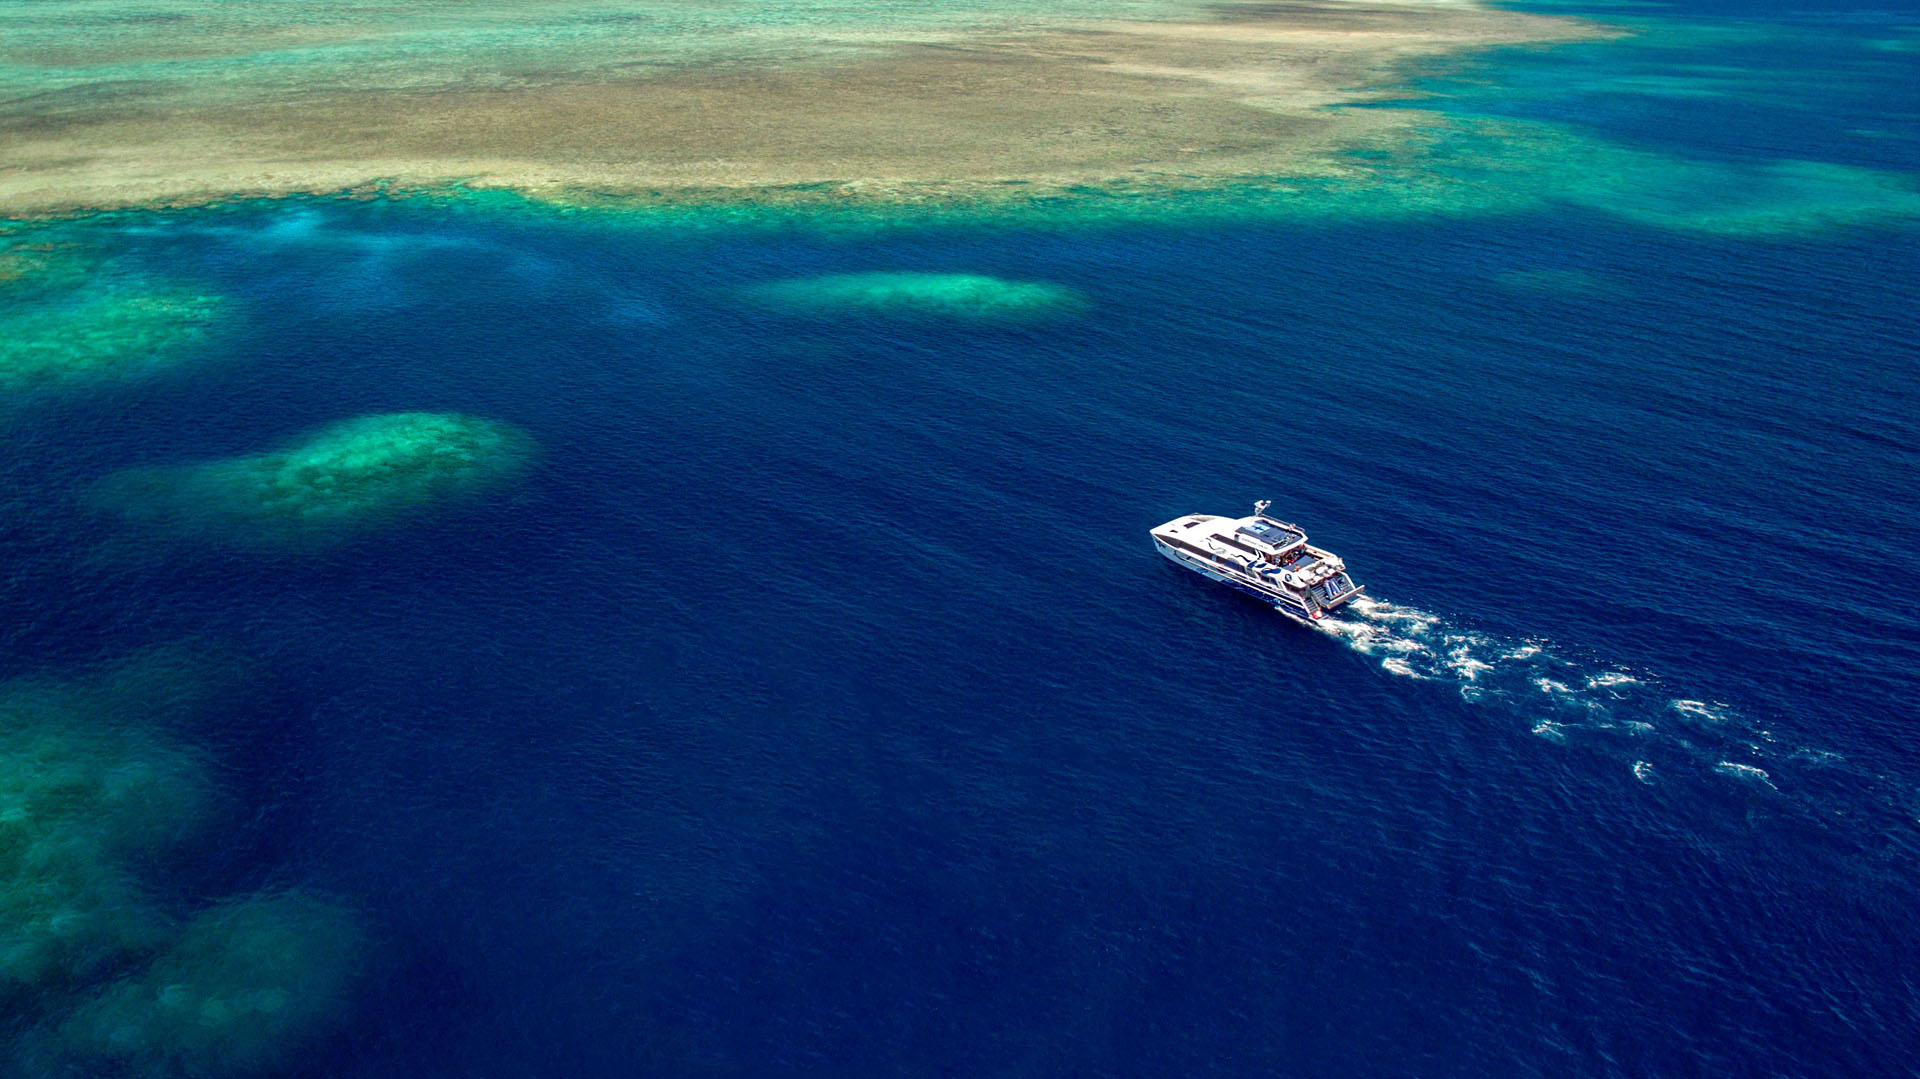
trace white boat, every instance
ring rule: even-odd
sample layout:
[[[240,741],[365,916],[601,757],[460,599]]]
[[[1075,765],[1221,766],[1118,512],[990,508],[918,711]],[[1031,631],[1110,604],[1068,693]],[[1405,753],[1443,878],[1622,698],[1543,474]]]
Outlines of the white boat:
[[[1267,515],[1268,500],[1257,502],[1253,516],[1234,518],[1195,514],[1177,518],[1151,530],[1156,549],[1177,563],[1265,602],[1281,612],[1306,622],[1321,619],[1358,596],[1364,589],[1354,584],[1341,558],[1307,543],[1307,535],[1300,527]]]

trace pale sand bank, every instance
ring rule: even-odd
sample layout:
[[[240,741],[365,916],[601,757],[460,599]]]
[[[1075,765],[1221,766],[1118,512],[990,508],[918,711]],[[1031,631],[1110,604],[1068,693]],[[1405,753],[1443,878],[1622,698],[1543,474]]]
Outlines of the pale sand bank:
[[[91,49],[26,33],[0,50],[12,90],[0,104],[0,213],[18,216],[257,195],[340,191],[379,182],[407,188],[457,181],[563,200],[583,194],[858,198],[882,201],[1008,198],[1076,188],[1210,188],[1252,177],[1337,175],[1341,150],[1398,143],[1432,118],[1416,110],[1328,108],[1385,95],[1410,61],[1485,47],[1601,36],[1606,29],[1582,21],[1490,9],[1457,0],[1224,4],[1177,20],[985,20],[990,28],[921,28],[895,42],[870,29],[825,34],[811,51],[797,38],[776,49],[757,36],[736,55],[655,55],[644,32],[621,44],[599,40],[563,64],[550,53],[484,52],[436,26],[407,37],[414,75],[354,66],[380,42],[355,40],[355,24],[286,29],[287,48],[270,27],[242,26],[224,47],[218,29],[125,41],[107,34]],[[177,40],[178,60],[155,55],[156,40]],[[45,71],[46,90],[24,94],[35,71]]]

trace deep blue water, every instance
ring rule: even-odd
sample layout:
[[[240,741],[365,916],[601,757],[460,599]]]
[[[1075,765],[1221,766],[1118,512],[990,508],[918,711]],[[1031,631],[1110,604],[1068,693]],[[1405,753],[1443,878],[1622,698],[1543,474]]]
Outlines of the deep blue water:
[[[1574,1],[1514,5],[1552,13],[1585,15],[1631,31],[1622,39],[1538,49],[1502,49],[1469,62],[1425,87],[1442,95],[1441,105],[1483,114],[1570,123],[1630,146],[1737,164],[1775,159],[1808,160],[1904,171],[1920,171],[1920,100],[1913,92],[1916,67],[1916,11],[1911,7],[1872,8],[1847,0],[1779,4],[1740,0],[1690,0],[1683,4],[1644,4],[1626,8]]]
[[[1742,239],[1650,230],[1593,212],[1421,222],[911,226],[880,233],[601,224],[405,203],[313,201],[98,222],[125,265],[193,277],[240,304],[227,362],[118,391],[8,405],[5,674],[190,635],[259,659],[261,699],[212,738],[250,810],[181,887],[210,894],[298,881],[350,898],[377,928],[383,958],[356,1011],[299,1074],[1446,1075],[1908,1075],[1920,1049],[1920,995],[1910,963],[1920,908],[1920,619],[1917,247],[1910,229]],[[127,537],[74,505],[74,491],[125,464],[250,451],[343,416],[412,408],[471,412],[520,424],[544,447],[533,475],[497,501],[311,557],[129,553]],[[1381,601],[1361,641],[1311,631],[1159,559],[1145,530],[1182,512],[1241,513],[1259,496],[1306,525]],[[740,304],[732,288],[796,274],[946,269],[1067,284],[1091,298],[1088,312],[1023,326],[906,318],[788,319]]]

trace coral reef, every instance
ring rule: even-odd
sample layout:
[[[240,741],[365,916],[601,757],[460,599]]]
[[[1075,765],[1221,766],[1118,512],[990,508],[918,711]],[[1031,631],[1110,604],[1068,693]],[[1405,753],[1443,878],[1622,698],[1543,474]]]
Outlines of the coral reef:
[[[206,823],[213,800],[204,757],[158,728],[152,719],[193,709],[204,697],[193,685],[167,686],[162,680],[179,670],[172,658],[155,652],[75,682],[14,682],[0,688],[0,1001],[81,981],[130,956],[152,951],[166,940],[167,920],[144,896],[135,879],[139,865],[190,838]]]
[[[134,469],[108,477],[96,486],[91,499],[96,506],[173,532],[246,545],[273,547],[347,537],[437,505],[472,497],[520,473],[531,458],[534,442],[517,428],[499,422],[457,414],[399,413],[359,417],[321,428],[293,447],[271,452],[182,466]]]
[[[96,383],[145,377],[179,363],[191,354],[190,346],[202,340],[224,306],[216,298],[187,291],[137,289],[89,296],[59,304],[26,304],[0,315],[0,388],[22,389],[51,384]]]
[[[742,294],[752,303],[781,313],[821,317],[834,317],[858,314],[911,314],[980,321],[1026,321],[1083,310],[1087,301],[1072,289],[1048,283],[1009,280],[976,274],[903,272],[871,272],[823,275],[772,282],[746,288]]]
[[[202,1076],[258,1073],[278,1067],[334,1024],[347,1004],[365,957],[365,938],[354,917],[341,907],[301,890],[257,893],[209,907],[189,920],[178,940],[142,972],[118,980],[75,1010],[62,1025],[65,1042],[78,1055],[116,1059],[138,1074]]]
[[[0,295],[16,294],[23,291],[48,291],[73,288],[83,283],[92,265],[91,260],[82,256],[79,245],[70,242],[50,241],[28,238],[11,240],[0,245],[0,291]]]
[[[1686,157],[1622,145],[1569,126],[1526,120],[1447,116],[1429,125],[1420,138],[1383,142],[1370,153],[1353,155],[1347,175],[1330,182],[1301,183],[1291,211],[1307,218],[1389,218],[1538,212],[1544,208],[1570,206],[1652,228],[1694,234],[1743,237],[1815,235],[1837,229],[1920,220],[1920,189],[1898,174],[1853,166],[1789,160],[1731,161]]]
[[[1405,62],[1503,43],[1591,38],[1609,31],[1582,21],[1459,3],[1214,5],[1177,0],[1083,0],[785,4],[652,3],[618,10],[602,1],[469,0],[426,7],[348,0],[319,5],[172,0],[162,20],[133,0],[101,0],[80,17],[54,4],[12,8],[0,46],[0,122],[10,134],[0,204],[10,215],[378,186],[431,187],[453,180],[547,195],[748,192],[758,200],[806,190],[903,206],[926,198],[1023,202],[1036,189],[1059,195],[1116,183],[1195,189],[1250,176],[1322,174],[1326,154],[1404,117],[1373,109],[1330,110],[1334,102],[1371,100]]]
[[[203,649],[159,647],[66,679],[19,678],[0,685],[0,1017],[9,1035],[0,1041],[0,1074],[207,1076],[270,1073],[340,1020],[366,958],[365,936],[355,916],[335,903],[294,888],[268,890],[186,912],[147,886],[184,842],[207,831],[216,799],[207,756],[178,737],[176,729],[202,719],[226,699],[235,682]]]

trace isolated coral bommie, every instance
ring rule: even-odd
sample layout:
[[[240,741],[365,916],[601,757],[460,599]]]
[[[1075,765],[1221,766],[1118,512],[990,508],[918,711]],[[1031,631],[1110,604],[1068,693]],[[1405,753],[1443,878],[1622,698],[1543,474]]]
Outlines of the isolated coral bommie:
[[[69,1016],[62,1029],[68,1046],[80,1055],[118,1060],[137,1074],[201,1076],[257,1073],[278,1067],[340,1020],[365,959],[365,937],[352,914],[307,892],[290,890],[257,894],[209,907],[191,919],[177,941],[142,972],[116,981]]]
[[[250,485],[260,516],[292,519],[335,521],[431,503],[485,486],[522,463],[529,445],[527,438],[502,423],[458,415],[423,413],[404,413],[357,418],[327,427],[297,448],[234,462]]]
[[[782,313],[823,317],[857,314],[917,314],[959,319],[999,321],[1024,321],[1081,310],[1087,305],[1083,297],[1072,289],[1049,283],[1008,280],[984,275],[906,272],[874,272],[824,275],[772,282],[747,288],[743,293],[750,302]]]
[[[76,382],[99,382],[142,377],[180,362],[215,322],[224,306],[215,298],[190,292],[145,290],[96,296],[65,304],[25,306],[0,318],[0,387],[17,388]]]
[[[297,445],[278,451],[176,467],[135,469],[106,478],[93,492],[95,505],[181,533],[205,534],[265,546],[343,536],[391,522],[412,512],[477,494],[522,471],[532,454],[533,440],[509,424],[456,414],[400,413],[359,417],[322,428]]]

